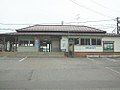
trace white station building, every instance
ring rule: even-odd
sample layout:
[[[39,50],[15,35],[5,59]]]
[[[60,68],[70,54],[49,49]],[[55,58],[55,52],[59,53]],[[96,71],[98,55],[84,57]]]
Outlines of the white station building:
[[[75,57],[97,56],[100,57],[107,55],[110,56],[119,56],[120,54],[120,35],[118,34],[109,34],[105,32],[107,31],[100,30],[92,27],[76,25],[33,25],[35,26],[31,26],[16,30],[16,32],[15,33],[3,34],[0,35],[0,50],[2,51],[25,52],[64,52],[66,56]]]

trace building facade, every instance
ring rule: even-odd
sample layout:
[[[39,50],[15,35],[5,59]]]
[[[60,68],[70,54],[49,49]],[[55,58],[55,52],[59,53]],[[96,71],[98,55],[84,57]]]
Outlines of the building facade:
[[[16,30],[16,33],[12,33],[0,35],[1,39],[0,41],[1,51],[8,51],[27,52],[63,52],[68,56],[72,56],[70,57],[77,56],[82,56],[84,57],[88,55],[108,55],[117,54],[117,56],[120,52],[120,35],[116,34],[107,34],[106,31],[104,31],[94,28],[85,26],[73,25],[33,25],[35,26],[31,26],[24,28]]]

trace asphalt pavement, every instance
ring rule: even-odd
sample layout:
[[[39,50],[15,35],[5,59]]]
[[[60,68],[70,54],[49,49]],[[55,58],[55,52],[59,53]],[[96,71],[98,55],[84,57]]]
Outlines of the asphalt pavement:
[[[5,57],[0,57],[0,90],[120,90],[120,58],[32,58],[24,57],[20,58],[14,57],[15,58]]]

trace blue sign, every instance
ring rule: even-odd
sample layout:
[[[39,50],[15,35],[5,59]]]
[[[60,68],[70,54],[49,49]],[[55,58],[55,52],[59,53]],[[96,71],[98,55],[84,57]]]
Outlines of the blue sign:
[[[96,47],[94,46],[86,46],[85,49],[96,49]]]

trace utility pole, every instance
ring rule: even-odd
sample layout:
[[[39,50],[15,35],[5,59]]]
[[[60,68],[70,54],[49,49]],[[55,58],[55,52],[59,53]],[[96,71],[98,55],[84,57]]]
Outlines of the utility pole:
[[[61,25],[65,24],[64,23],[64,21],[61,21]]]
[[[120,25],[119,17],[117,17],[117,34],[119,34],[120,30],[120,28],[119,23]]]

